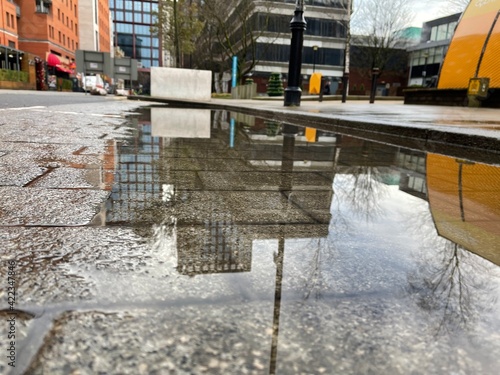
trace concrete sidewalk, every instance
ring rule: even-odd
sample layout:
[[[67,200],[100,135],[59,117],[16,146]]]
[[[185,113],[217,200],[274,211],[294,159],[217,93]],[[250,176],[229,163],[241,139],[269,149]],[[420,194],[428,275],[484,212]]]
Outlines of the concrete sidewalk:
[[[457,156],[465,151],[472,156],[486,152],[500,155],[500,113],[499,109],[437,106],[406,105],[401,101],[379,100],[372,104],[367,101],[357,100],[349,100],[345,103],[329,98],[320,102],[307,97],[299,107],[284,107],[283,98],[262,98],[249,100],[215,99],[203,102],[149,97],[131,96],[130,100],[145,100],[166,103],[173,106],[182,106],[188,108],[197,108],[220,109],[241,112],[279,122],[311,127],[326,131],[355,136],[414,149],[433,152],[446,151]]]
[[[141,96],[130,96],[130,100],[146,100],[160,102],[199,106],[200,105],[220,107],[238,110],[247,110],[260,111],[266,113],[270,111],[283,114],[297,114],[324,119],[329,118],[348,122],[365,123],[422,128],[442,129],[444,131],[482,135],[495,138],[500,138],[500,109],[480,108],[410,105],[405,105],[401,100],[379,100],[372,104],[367,101],[357,100],[348,101],[344,103],[338,100],[313,100],[309,97],[302,101],[300,107],[284,107],[283,98],[263,98],[248,100],[220,99],[212,99],[206,102],[192,101]]]
[[[283,100],[230,100],[234,105],[242,107],[250,107],[260,109],[272,109],[276,111],[289,111],[307,113],[322,117],[328,117],[355,121],[412,126],[442,126],[456,128],[464,128],[500,131],[500,109],[485,108],[451,107],[439,106],[405,105],[401,100],[384,101],[380,100],[372,104],[367,101],[356,100],[343,103],[337,100],[325,100],[321,102],[310,100],[303,100],[300,107],[284,107]],[[226,101],[219,99],[213,99],[214,103],[227,105]],[[487,133],[491,136],[496,135]]]

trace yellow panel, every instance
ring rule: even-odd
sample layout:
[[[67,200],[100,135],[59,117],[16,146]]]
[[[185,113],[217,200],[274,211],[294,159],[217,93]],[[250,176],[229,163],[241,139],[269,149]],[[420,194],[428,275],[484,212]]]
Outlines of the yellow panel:
[[[451,42],[442,67],[439,79],[438,88],[443,89],[463,89],[468,88],[470,78],[475,77],[484,43],[500,8],[500,0],[472,0],[461,19]],[[490,78],[490,87],[495,88],[500,87],[500,63],[498,59],[500,52],[500,22],[497,22],[486,49],[478,76]]]
[[[309,86],[309,94],[320,94],[321,86],[321,84],[322,74],[317,72],[311,75]]]

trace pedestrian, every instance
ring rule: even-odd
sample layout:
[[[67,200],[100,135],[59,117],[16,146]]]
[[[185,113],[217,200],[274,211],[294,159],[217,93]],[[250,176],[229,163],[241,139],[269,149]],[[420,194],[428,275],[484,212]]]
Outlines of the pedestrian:
[[[323,94],[326,95],[330,95],[331,91],[330,92],[331,81],[327,81],[323,90]]]

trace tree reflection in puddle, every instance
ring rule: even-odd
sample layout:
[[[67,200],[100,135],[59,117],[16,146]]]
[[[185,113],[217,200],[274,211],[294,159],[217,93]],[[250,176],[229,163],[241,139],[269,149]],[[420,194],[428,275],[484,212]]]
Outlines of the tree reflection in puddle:
[[[193,277],[199,275],[228,287],[223,281],[231,280],[227,300],[263,301],[270,286],[246,282],[266,267],[254,260],[255,243],[261,240],[273,242],[265,248],[273,252],[273,310],[270,343],[270,374],[292,364],[280,361],[284,349],[302,343],[303,358],[318,357],[307,344],[308,335],[314,330],[318,342],[341,342],[337,353],[325,352],[317,363],[323,369],[347,356],[352,366],[357,366],[352,349],[357,348],[370,359],[388,349],[380,348],[376,340],[403,340],[410,334],[414,339],[407,350],[421,353],[417,347],[428,340],[429,332],[418,334],[422,327],[448,339],[455,333],[473,332],[477,322],[485,324],[487,311],[496,312],[497,276],[495,266],[483,261],[460,246],[438,237],[434,225],[441,229],[453,222],[442,204],[429,198],[425,152],[400,148],[338,134],[306,135],[303,127],[249,118],[244,115],[220,111],[210,114],[207,126],[187,126],[188,130],[170,128],[165,123],[160,130],[169,137],[152,137],[153,131],[147,121],[139,127],[144,132],[121,150],[120,178],[108,203],[108,225],[127,225],[150,242],[152,251],[163,254],[164,264],[181,284],[175,288],[181,295],[194,286],[211,288]],[[438,350],[443,357],[461,344],[449,343]],[[331,324],[339,328],[329,336],[321,328]],[[462,191],[462,212],[467,209],[468,193]],[[489,228],[495,228],[495,215],[489,215]],[[290,332],[290,320],[299,326],[298,332]],[[174,110],[172,124],[183,113]],[[416,320],[404,326],[404,315]],[[214,287],[210,292],[211,298],[219,298]],[[475,351],[466,343],[467,355]],[[317,311],[326,311],[326,316],[316,315]],[[165,113],[155,119],[172,117]],[[425,215],[415,209],[425,207]],[[200,118],[207,118],[207,113],[199,113]],[[415,301],[416,305],[408,304],[408,298]],[[321,136],[328,139],[316,143]],[[486,249],[494,253],[494,245]],[[391,319],[398,319],[395,328]],[[297,341],[290,344],[290,335]]]

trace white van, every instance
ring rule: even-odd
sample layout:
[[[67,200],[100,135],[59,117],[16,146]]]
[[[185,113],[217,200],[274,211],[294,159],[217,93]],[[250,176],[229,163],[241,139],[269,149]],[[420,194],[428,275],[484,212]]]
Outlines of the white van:
[[[86,75],[84,81],[84,90],[90,92],[90,94],[95,95],[107,95],[107,91],[106,91],[104,86],[104,82],[101,76],[99,75]]]

